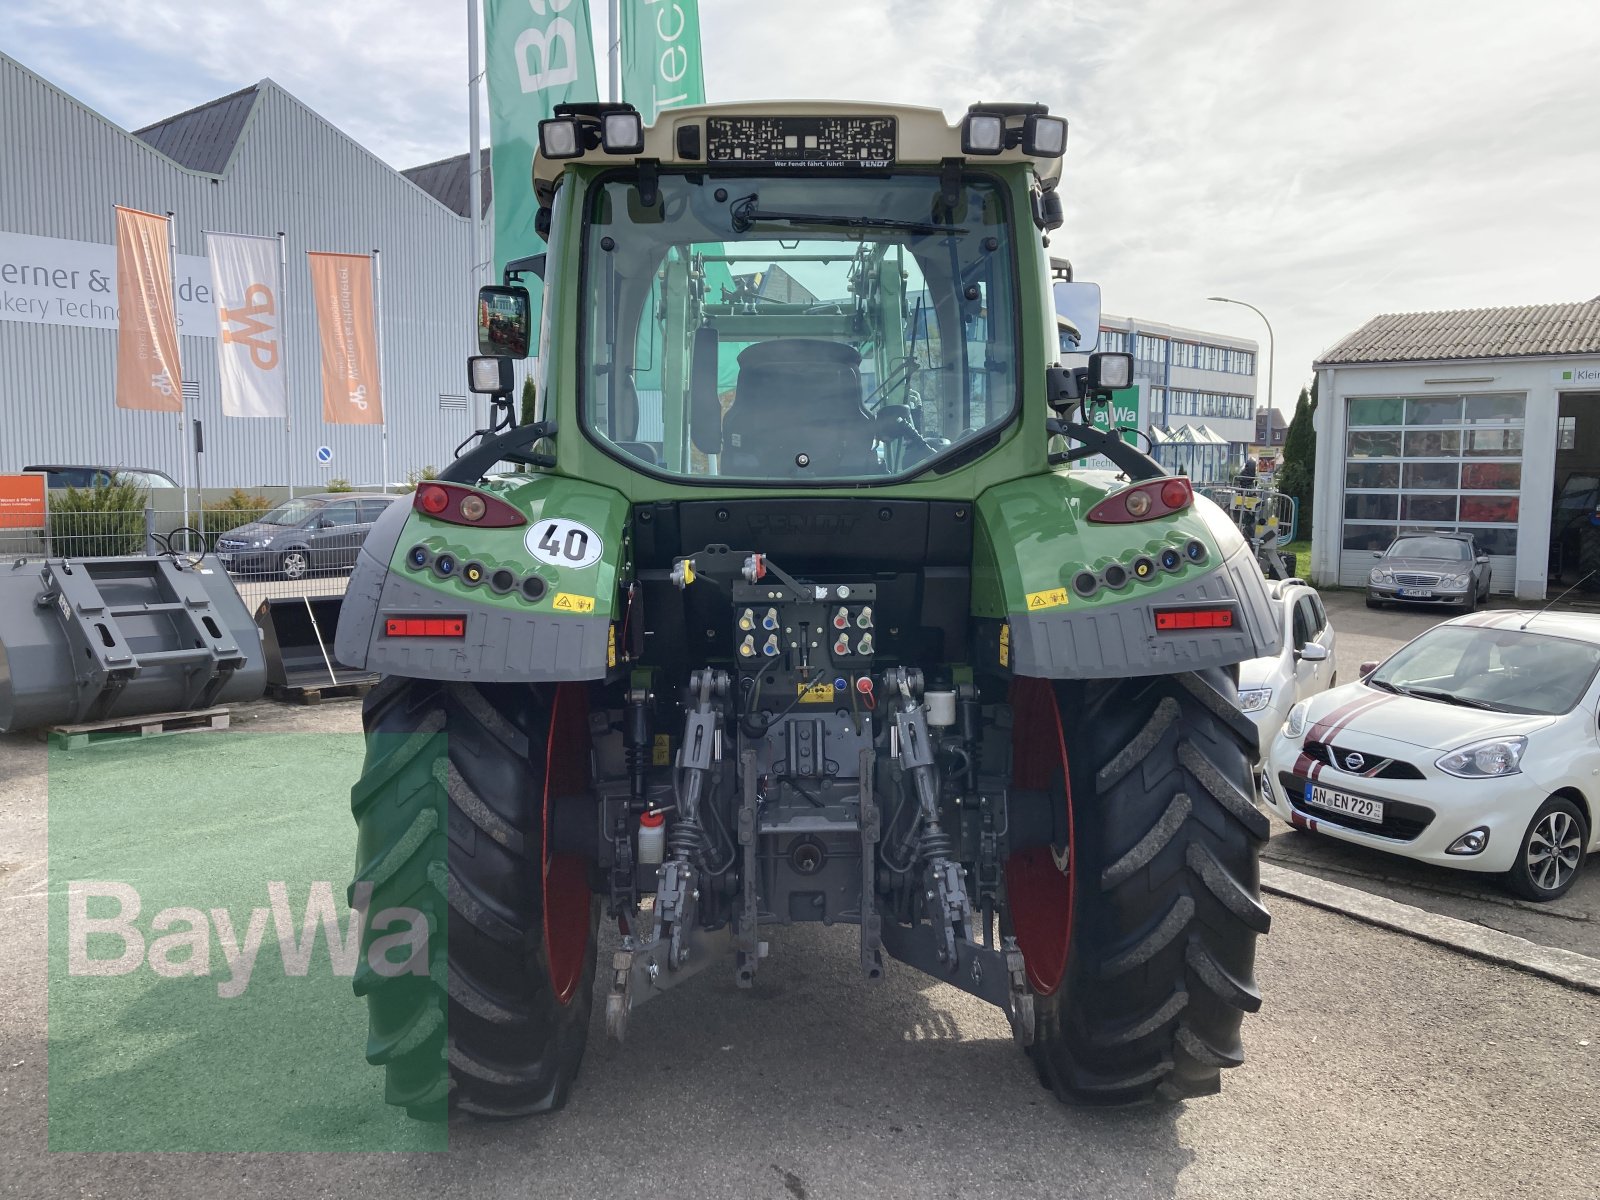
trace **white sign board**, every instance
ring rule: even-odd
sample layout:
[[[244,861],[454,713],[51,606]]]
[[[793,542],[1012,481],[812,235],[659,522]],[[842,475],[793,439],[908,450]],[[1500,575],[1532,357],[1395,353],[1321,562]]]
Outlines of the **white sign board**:
[[[1600,387],[1600,366],[1577,365],[1577,366],[1557,368],[1552,371],[1553,381],[1559,386],[1578,388],[1587,388]]]
[[[117,328],[116,254],[114,244],[41,237],[0,230],[0,320],[109,329]],[[209,263],[205,257],[179,254],[174,275],[177,319],[180,333],[215,338],[218,334]]]

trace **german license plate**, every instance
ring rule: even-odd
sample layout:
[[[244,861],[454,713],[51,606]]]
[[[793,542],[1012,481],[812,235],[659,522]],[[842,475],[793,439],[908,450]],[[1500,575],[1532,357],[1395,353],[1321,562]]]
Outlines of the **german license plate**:
[[[1398,594],[1400,597],[1420,600],[1433,599],[1434,595],[1433,591],[1414,589],[1399,589]]]
[[[1384,802],[1355,796],[1307,783],[1305,789],[1304,800],[1306,804],[1336,812],[1360,820],[1380,825],[1384,818]]]

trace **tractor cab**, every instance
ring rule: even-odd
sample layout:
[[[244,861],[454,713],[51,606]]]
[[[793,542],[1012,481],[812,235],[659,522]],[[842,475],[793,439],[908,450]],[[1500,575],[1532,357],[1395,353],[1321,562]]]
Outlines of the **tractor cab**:
[[[647,130],[625,105],[566,105],[542,125],[533,178],[544,227],[558,251],[544,272],[546,291],[582,301],[545,304],[539,361],[545,414],[575,434],[560,448],[589,479],[629,473],[667,485],[783,484],[854,489],[946,474],[1009,441],[1034,398],[1032,457],[1043,467],[1044,374],[1066,347],[1082,349],[1079,328],[1098,329],[1098,288],[1059,283],[1054,307],[1040,304],[1049,276],[1043,247],[1062,218],[1057,195],[1067,124],[1038,105],[978,105],[954,128],[936,111],[867,105],[751,106],[672,110]],[[481,352],[496,356],[533,339],[506,322],[500,288],[480,308]]]

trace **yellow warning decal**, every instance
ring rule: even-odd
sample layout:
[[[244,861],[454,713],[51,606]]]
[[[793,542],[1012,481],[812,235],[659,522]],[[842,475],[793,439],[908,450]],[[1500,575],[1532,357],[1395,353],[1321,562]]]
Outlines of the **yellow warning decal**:
[[[1068,605],[1068,591],[1064,588],[1055,588],[1047,590],[1026,594],[1027,607],[1030,612]]]
[[[652,765],[657,767],[671,765],[671,739],[669,734],[659,733],[654,736],[652,747]]]
[[[1010,659],[1010,641],[1009,622],[1004,622],[1001,626],[999,636],[999,662],[1002,667],[1009,667]]]
[[[798,691],[798,702],[805,703],[832,703],[835,698],[835,688],[832,682],[815,684],[808,687],[803,683],[797,685]]]
[[[607,653],[608,663],[608,667],[615,667],[617,662],[616,641],[616,628],[615,624],[608,625],[608,648]]]
[[[556,611],[576,613],[593,613],[595,606],[595,598],[591,596],[583,596],[559,592],[554,595],[553,607]]]

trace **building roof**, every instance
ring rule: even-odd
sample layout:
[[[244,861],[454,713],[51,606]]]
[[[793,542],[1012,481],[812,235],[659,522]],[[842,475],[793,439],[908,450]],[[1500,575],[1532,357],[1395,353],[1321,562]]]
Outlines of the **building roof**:
[[[1360,364],[1600,353],[1600,298],[1584,302],[1499,308],[1378,315],[1329,349],[1317,359],[1316,365]]]
[[[470,213],[469,196],[471,177],[468,167],[468,154],[463,154],[402,170],[401,174],[460,216],[467,217]],[[487,214],[492,200],[492,177],[490,173],[490,151],[484,148],[480,153],[483,181],[482,214]]]
[[[1289,422],[1282,412],[1274,407],[1271,411],[1272,419],[1272,444],[1276,446],[1284,443]],[[1255,417],[1256,428],[1255,439],[1258,444],[1266,445],[1268,409],[1261,409],[1256,412]]]
[[[212,174],[223,174],[256,101],[259,85],[252,85],[233,93],[216,99],[133,132],[136,137],[190,170]]]

